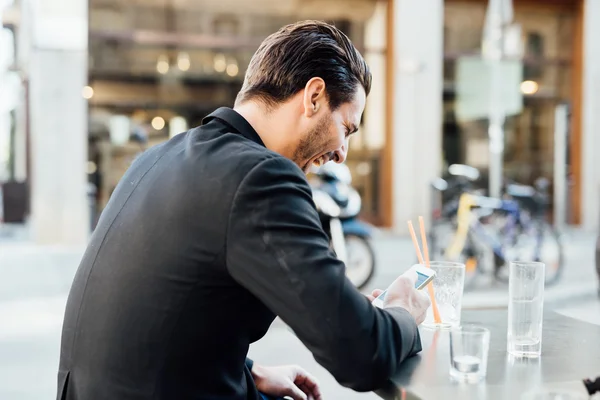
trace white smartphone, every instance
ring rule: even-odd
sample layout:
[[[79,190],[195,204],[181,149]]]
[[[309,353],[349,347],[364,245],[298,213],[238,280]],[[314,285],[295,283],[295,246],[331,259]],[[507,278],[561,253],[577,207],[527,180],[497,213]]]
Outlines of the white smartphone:
[[[414,287],[418,290],[425,288],[435,277],[435,271],[420,264],[416,264],[409,269],[416,271],[417,275],[417,280]],[[374,300],[372,304],[379,308],[383,307],[384,300],[387,294],[387,289],[382,293]]]

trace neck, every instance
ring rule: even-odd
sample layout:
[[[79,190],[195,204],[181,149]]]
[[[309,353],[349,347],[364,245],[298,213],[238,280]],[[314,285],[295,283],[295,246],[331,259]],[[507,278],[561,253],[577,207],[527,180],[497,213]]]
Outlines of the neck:
[[[292,133],[290,130],[291,122],[295,118],[286,105],[279,106],[269,111],[263,104],[253,101],[248,101],[234,107],[234,110],[244,117],[257,133],[267,148],[286,157],[291,158],[293,154],[292,144],[291,146]]]

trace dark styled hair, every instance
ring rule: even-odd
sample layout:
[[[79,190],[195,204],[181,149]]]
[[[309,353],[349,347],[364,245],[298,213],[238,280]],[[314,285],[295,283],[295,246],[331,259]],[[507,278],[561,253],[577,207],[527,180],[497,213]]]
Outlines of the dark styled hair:
[[[360,83],[368,96],[371,86],[371,75],[368,65],[346,35],[334,26],[324,22],[310,20],[287,25],[265,39],[250,61],[242,88],[236,98],[236,104],[255,99],[262,101],[268,107],[272,107],[287,100],[304,88],[307,82],[315,76],[324,79],[330,107],[334,110],[342,104],[351,100]]]

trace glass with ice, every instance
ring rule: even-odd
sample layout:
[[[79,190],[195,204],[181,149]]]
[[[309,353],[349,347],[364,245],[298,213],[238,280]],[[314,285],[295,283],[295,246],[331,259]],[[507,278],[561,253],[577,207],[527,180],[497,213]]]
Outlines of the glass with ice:
[[[435,295],[435,302],[439,311],[440,321],[436,322],[434,317],[433,306],[429,307],[423,326],[430,328],[446,328],[457,327],[460,325],[462,300],[464,286],[465,270],[465,265],[460,263],[431,261],[430,266],[436,273],[432,283]]]
[[[453,328],[450,332],[450,374],[452,378],[459,381],[476,383],[486,377],[487,370],[487,362],[489,349],[490,335],[490,330],[478,326],[468,325],[466,326]]]

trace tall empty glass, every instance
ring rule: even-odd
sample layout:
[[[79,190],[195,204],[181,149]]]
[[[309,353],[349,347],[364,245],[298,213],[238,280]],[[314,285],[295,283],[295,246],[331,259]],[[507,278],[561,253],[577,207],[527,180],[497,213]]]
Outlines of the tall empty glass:
[[[521,357],[538,357],[541,353],[544,290],[545,274],[545,264],[538,262],[511,262],[509,268],[509,294],[508,317],[507,350],[510,354]]]
[[[431,261],[430,266],[436,273],[432,283],[435,294],[436,303],[439,311],[440,321],[436,322],[434,316],[433,307],[429,307],[423,326],[431,328],[444,328],[446,329],[459,326],[461,319],[461,312],[465,273],[465,265],[460,263]],[[428,288],[424,288],[423,290],[429,293]]]

